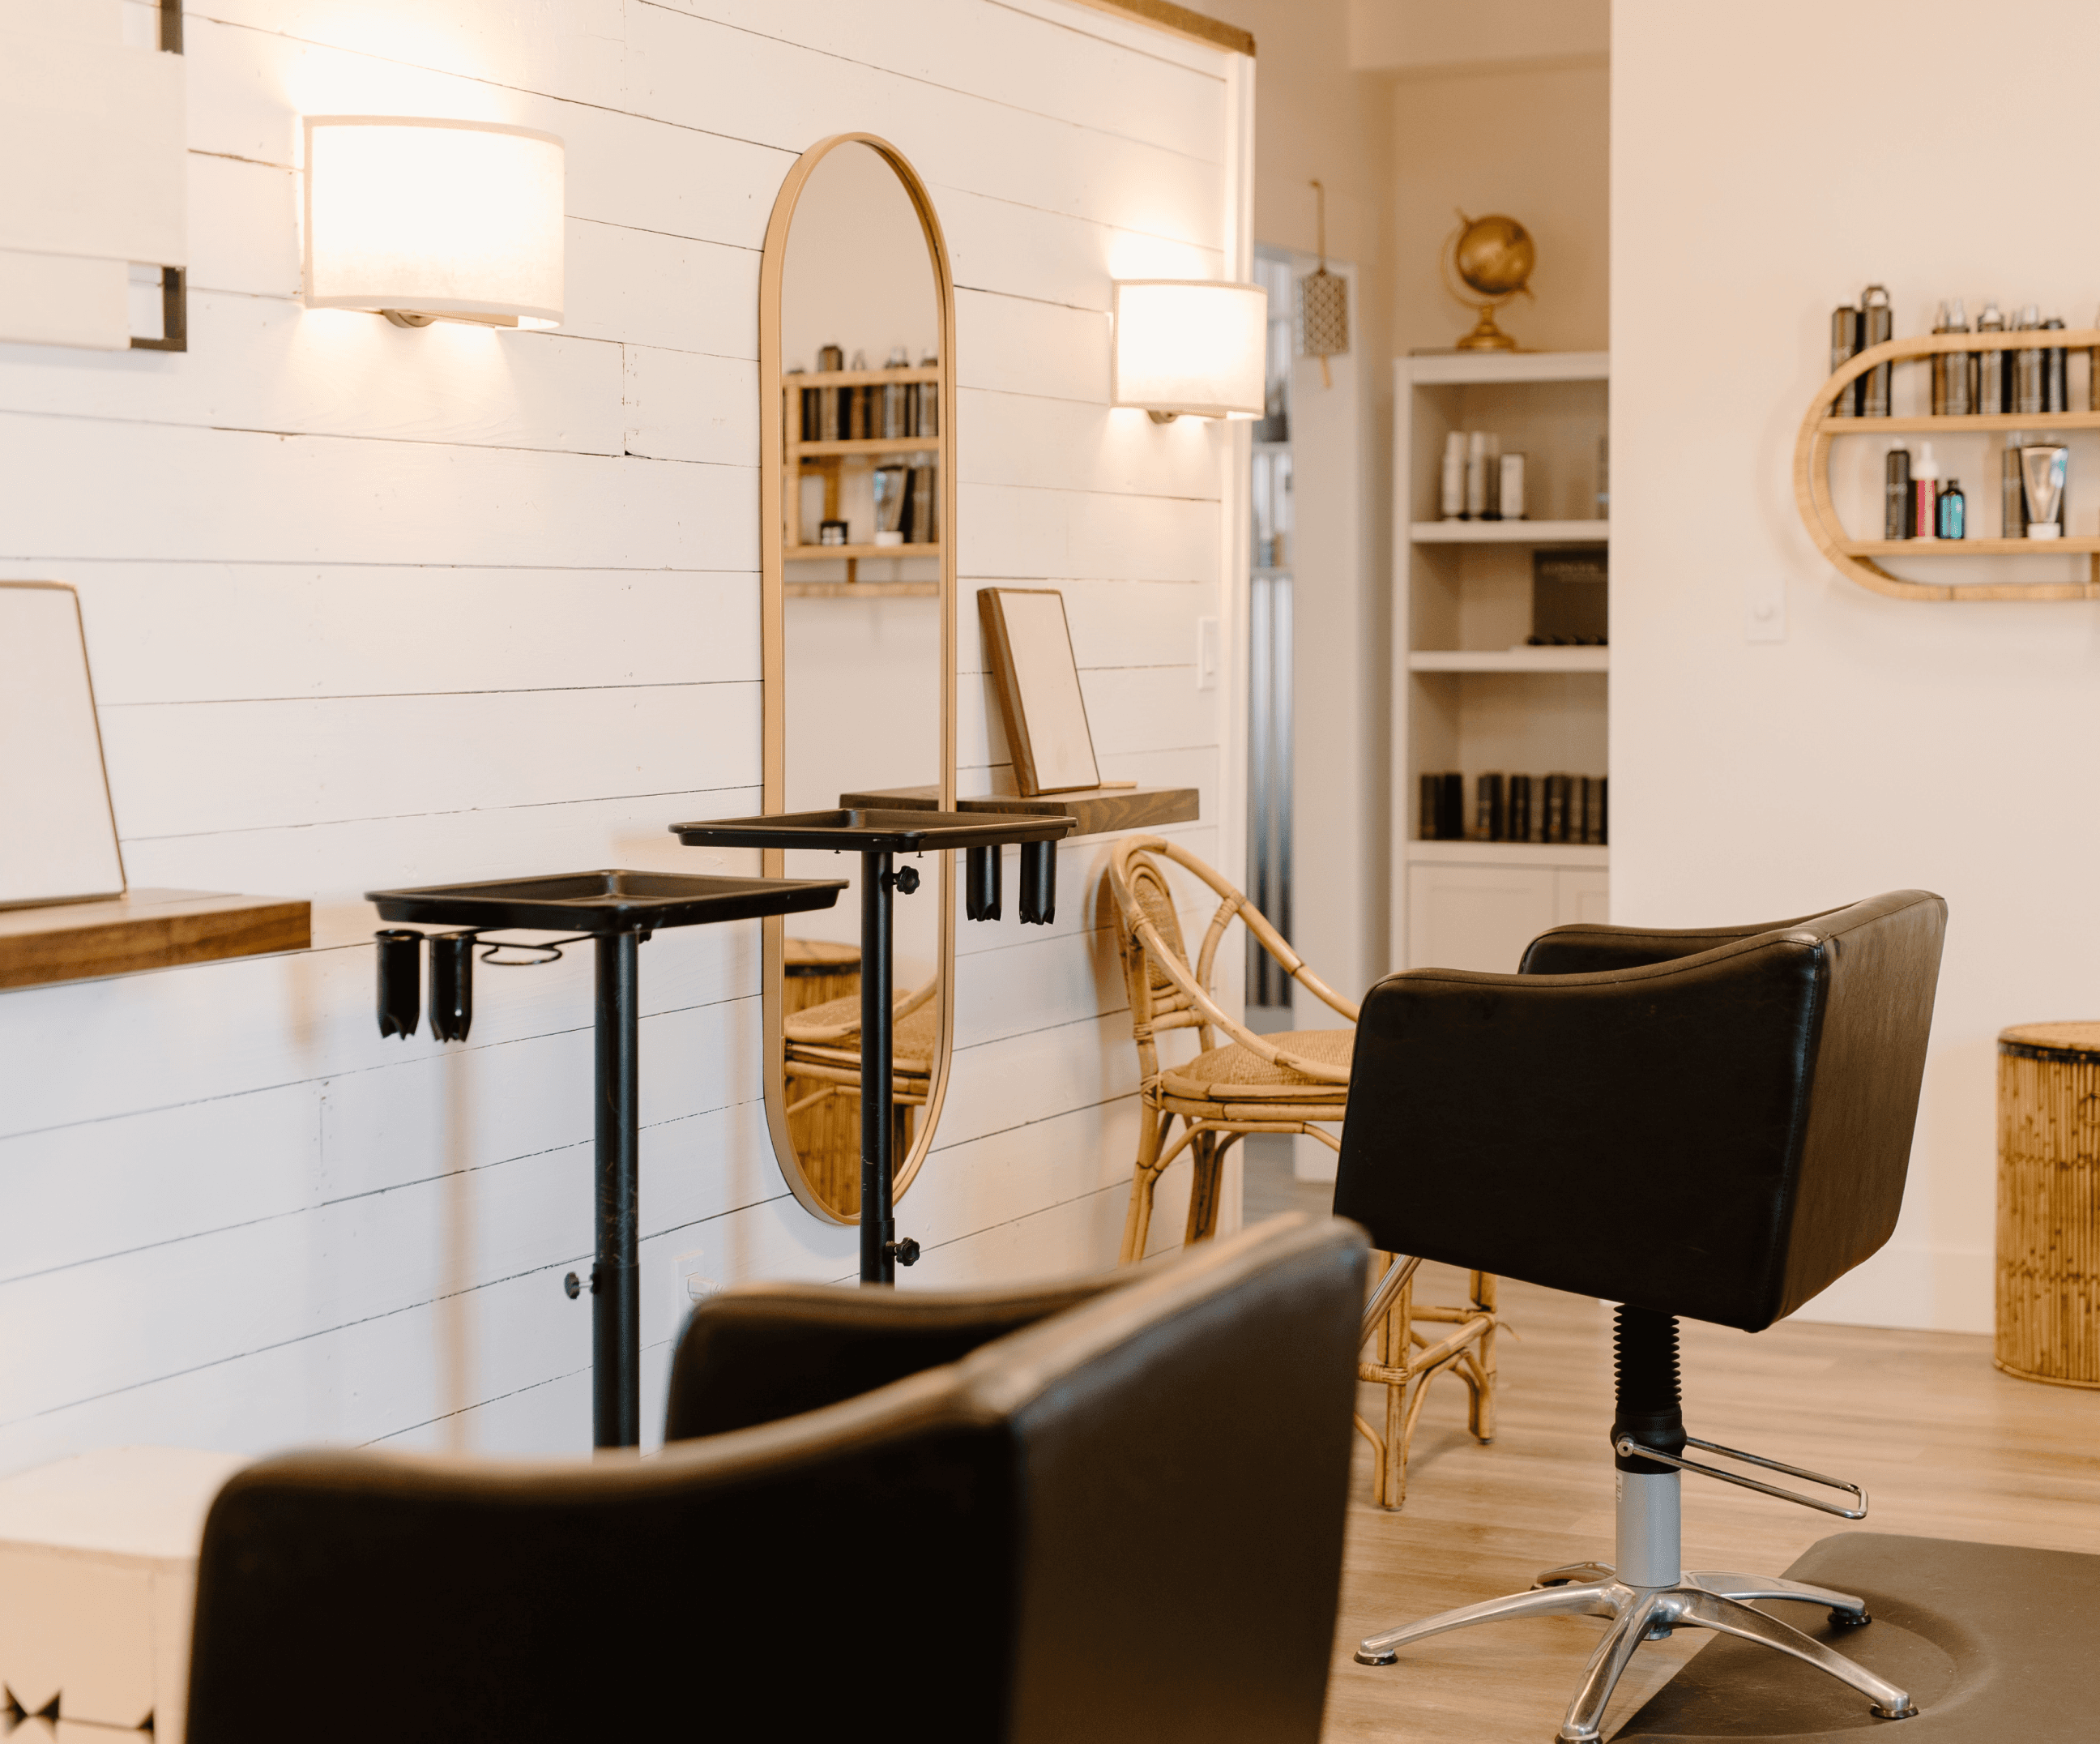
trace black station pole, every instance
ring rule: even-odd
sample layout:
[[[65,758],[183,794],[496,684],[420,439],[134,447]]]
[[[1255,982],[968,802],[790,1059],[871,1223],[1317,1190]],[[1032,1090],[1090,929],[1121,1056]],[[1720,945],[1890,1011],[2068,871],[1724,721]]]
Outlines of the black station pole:
[[[596,938],[596,1102],[595,1137],[596,1254],[593,1274],[593,1445],[602,1449],[639,1446],[639,1308],[638,1238],[638,934],[625,930]]]
[[[895,1263],[892,1141],[893,860],[890,852],[862,852],[860,884],[861,908],[861,1128],[860,1275],[862,1283],[893,1283]]]

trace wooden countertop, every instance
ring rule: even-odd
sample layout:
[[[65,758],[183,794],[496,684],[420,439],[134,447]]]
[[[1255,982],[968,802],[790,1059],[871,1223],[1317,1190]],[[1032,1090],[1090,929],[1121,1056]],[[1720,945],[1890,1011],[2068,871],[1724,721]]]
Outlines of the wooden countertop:
[[[170,890],[139,890],[116,899],[0,910],[0,989],[96,978],[231,957],[307,949],[311,944],[311,904],[303,900]]]
[[[990,795],[957,800],[955,810],[1019,812],[1037,815],[1065,815],[1077,820],[1074,837],[1196,821],[1199,815],[1199,793],[1193,788],[1101,788],[1035,797]],[[937,785],[840,794],[839,805],[849,807],[936,810],[939,798]]]

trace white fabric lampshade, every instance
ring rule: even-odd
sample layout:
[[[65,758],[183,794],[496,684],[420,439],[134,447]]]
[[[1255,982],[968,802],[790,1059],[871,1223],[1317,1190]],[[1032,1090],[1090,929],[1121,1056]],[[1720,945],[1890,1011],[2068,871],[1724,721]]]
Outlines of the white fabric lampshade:
[[[310,307],[398,311],[524,327],[554,327],[562,319],[564,147],[560,137],[533,130],[496,124],[384,117],[314,117],[306,120],[306,301]]]
[[[1259,285],[1222,281],[1145,280],[1117,281],[1114,286],[1113,404],[1154,411],[1215,417],[1259,418],[1264,411],[1267,293]]]

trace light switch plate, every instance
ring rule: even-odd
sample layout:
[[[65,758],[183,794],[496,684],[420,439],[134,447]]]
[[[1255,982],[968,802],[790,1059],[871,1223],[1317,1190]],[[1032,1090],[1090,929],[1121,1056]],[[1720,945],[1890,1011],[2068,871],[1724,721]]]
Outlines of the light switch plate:
[[[707,1253],[700,1248],[676,1256],[673,1267],[676,1283],[675,1314],[679,1321],[697,1304],[722,1287],[721,1281],[709,1263]]]
[[[1196,688],[1200,691],[1216,689],[1220,661],[1220,620],[1215,616],[1203,616],[1196,620]]]
[[[1787,640],[1787,622],[1785,581],[1784,576],[1775,574],[1752,580],[1746,587],[1745,605],[1745,633],[1746,640],[1754,642],[1777,642]]]

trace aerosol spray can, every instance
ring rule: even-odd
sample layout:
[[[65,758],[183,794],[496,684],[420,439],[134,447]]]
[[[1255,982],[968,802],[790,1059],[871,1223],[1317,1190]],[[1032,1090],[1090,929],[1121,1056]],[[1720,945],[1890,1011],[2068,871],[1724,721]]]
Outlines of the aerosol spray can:
[[[2001,414],[2005,410],[2005,354],[2002,350],[1986,350],[1977,354],[1979,364],[1974,409],[1983,414]],[[2005,323],[1995,300],[1989,300],[1977,321],[1978,333],[2003,332]]]
[[[1908,449],[1898,445],[1890,447],[1885,459],[1885,538],[1892,541],[1912,537],[1912,483]]]
[[[1886,288],[1877,285],[1868,286],[1862,297],[1860,342],[1864,350],[1887,342],[1892,336],[1892,305]],[[1862,379],[1860,413],[1868,417],[1889,416],[1891,365],[1886,362],[1876,365]]]
[[[1831,368],[1833,374],[1858,353],[1860,311],[1848,305],[1835,307],[1831,316]],[[1850,417],[1857,415],[1861,385],[1856,381],[1841,391],[1833,400],[1830,411],[1833,417]]]
[[[2040,413],[2044,408],[2044,360],[2041,348],[2029,347],[2017,350],[2014,360],[2014,398],[2011,410],[2023,416]],[[2031,331],[2040,328],[2040,320],[2036,306],[2031,303],[2023,308],[2017,325],[2020,331]]]
[[[1969,415],[1973,404],[1970,376],[1971,363],[1970,354],[1964,351],[1948,351],[1935,355],[1935,411],[1950,416]],[[1950,305],[1942,304],[1937,332],[1967,332],[1969,325],[1962,301],[1957,298]]]
[[[2059,412],[2068,410],[2067,377],[2067,349],[2060,346],[2048,347],[2045,355],[2044,391],[2044,411]],[[2065,324],[2060,316],[2054,315],[2042,325],[2046,330],[2064,331]]]
[[[2028,440],[2022,432],[2007,433],[2001,464],[2001,536],[2007,538],[2024,538],[2027,525],[2026,502],[2020,452]]]

